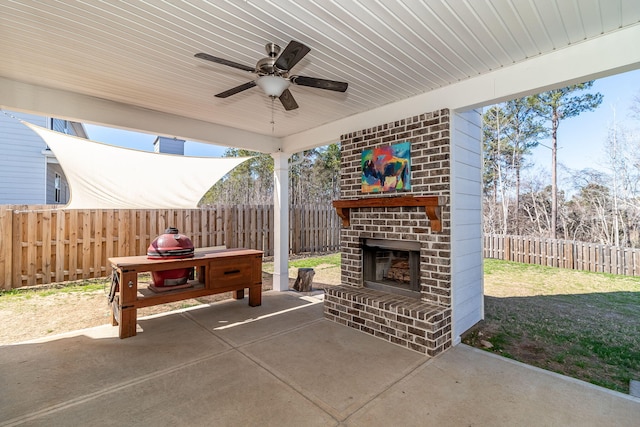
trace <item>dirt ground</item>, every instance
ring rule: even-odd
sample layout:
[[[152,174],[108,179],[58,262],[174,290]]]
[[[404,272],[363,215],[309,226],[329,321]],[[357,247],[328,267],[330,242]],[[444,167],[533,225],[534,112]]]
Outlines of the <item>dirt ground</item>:
[[[104,279],[105,286],[103,290],[72,292],[58,292],[43,296],[35,292],[28,297],[20,298],[19,304],[15,299],[6,301],[0,295],[0,345],[10,344],[111,323],[111,315],[107,300],[109,281]],[[138,310],[139,317],[215,302],[231,298],[231,293],[225,293],[148,307]],[[316,273],[313,284],[314,289],[321,289],[328,285],[338,284],[340,279],[340,269],[333,266],[315,266]],[[263,291],[272,290],[272,274],[263,271]],[[290,276],[295,275],[296,269],[291,269]],[[295,281],[290,278],[290,289]]]

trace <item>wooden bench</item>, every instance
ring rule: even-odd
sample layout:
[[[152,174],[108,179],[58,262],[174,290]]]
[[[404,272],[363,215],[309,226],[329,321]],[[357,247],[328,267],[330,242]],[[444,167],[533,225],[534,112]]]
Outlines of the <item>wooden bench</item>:
[[[249,306],[261,306],[262,278],[262,251],[246,249],[228,249],[223,248],[205,248],[196,250],[193,257],[184,259],[152,260],[144,256],[120,257],[108,258],[113,270],[114,282],[109,300],[112,313],[112,324],[119,327],[119,338],[126,338],[136,335],[137,309],[156,305],[231,291],[235,299],[243,299],[245,287],[249,289]],[[142,273],[187,268],[195,268],[195,279],[188,282],[192,286],[158,293],[152,291],[145,286],[138,286],[138,274]]]

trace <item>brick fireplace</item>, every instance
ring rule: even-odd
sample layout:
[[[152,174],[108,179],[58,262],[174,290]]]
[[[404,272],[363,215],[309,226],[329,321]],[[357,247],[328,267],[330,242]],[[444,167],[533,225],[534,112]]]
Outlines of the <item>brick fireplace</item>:
[[[341,236],[342,268],[342,285],[326,290],[324,311],[326,318],[425,354],[435,355],[449,347],[452,342],[451,325],[451,251],[450,228],[450,112],[445,109],[343,135],[341,139],[342,170],[340,200],[334,203],[343,221]],[[411,142],[411,190],[399,193],[365,194],[361,192],[361,155],[363,149],[398,143],[407,141]]]

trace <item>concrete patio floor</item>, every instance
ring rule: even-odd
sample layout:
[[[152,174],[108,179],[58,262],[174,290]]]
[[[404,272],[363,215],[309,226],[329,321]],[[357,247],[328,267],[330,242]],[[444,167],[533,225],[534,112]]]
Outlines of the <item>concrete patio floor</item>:
[[[505,359],[461,344],[432,359],[322,318],[322,295],[265,292],[262,307],[249,307],[245,301],[230,300],[182,311],[140,319],[138,336],[119,340],[116,328],[107,325],[31,342],[0,347],[0,425],[59,426],[167,426],[500,426],[638,426],[640,422],[640,400],[629,396]]]

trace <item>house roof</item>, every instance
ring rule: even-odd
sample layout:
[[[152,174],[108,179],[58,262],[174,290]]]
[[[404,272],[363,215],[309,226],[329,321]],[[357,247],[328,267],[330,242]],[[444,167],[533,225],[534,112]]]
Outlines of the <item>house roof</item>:
[[[54,2],[0,2],[0,54],[0,107],[47,114],[78,121],[101,124],[180,138],[259,150],[291,152],[339,140],[340,134],[440,108],[468,108],[640,67],[640,3],[636,0],[500,0],[346,1],[324,2],[275,0],[267,1],[236,0],[149,2],[103,2],[87,0]],[[309,46],[312,50],[292,69],[295,74],[349,82],[348,91],[340,93],[294,85],[290,89],[301,108],[287,112],[256,87],[222,100],[213,95],[254,79],[255,74],[195,58],[194,53],[202,52],[251,66],[265,56],[264,43],[274,42],[284,48],[291,39]]]

